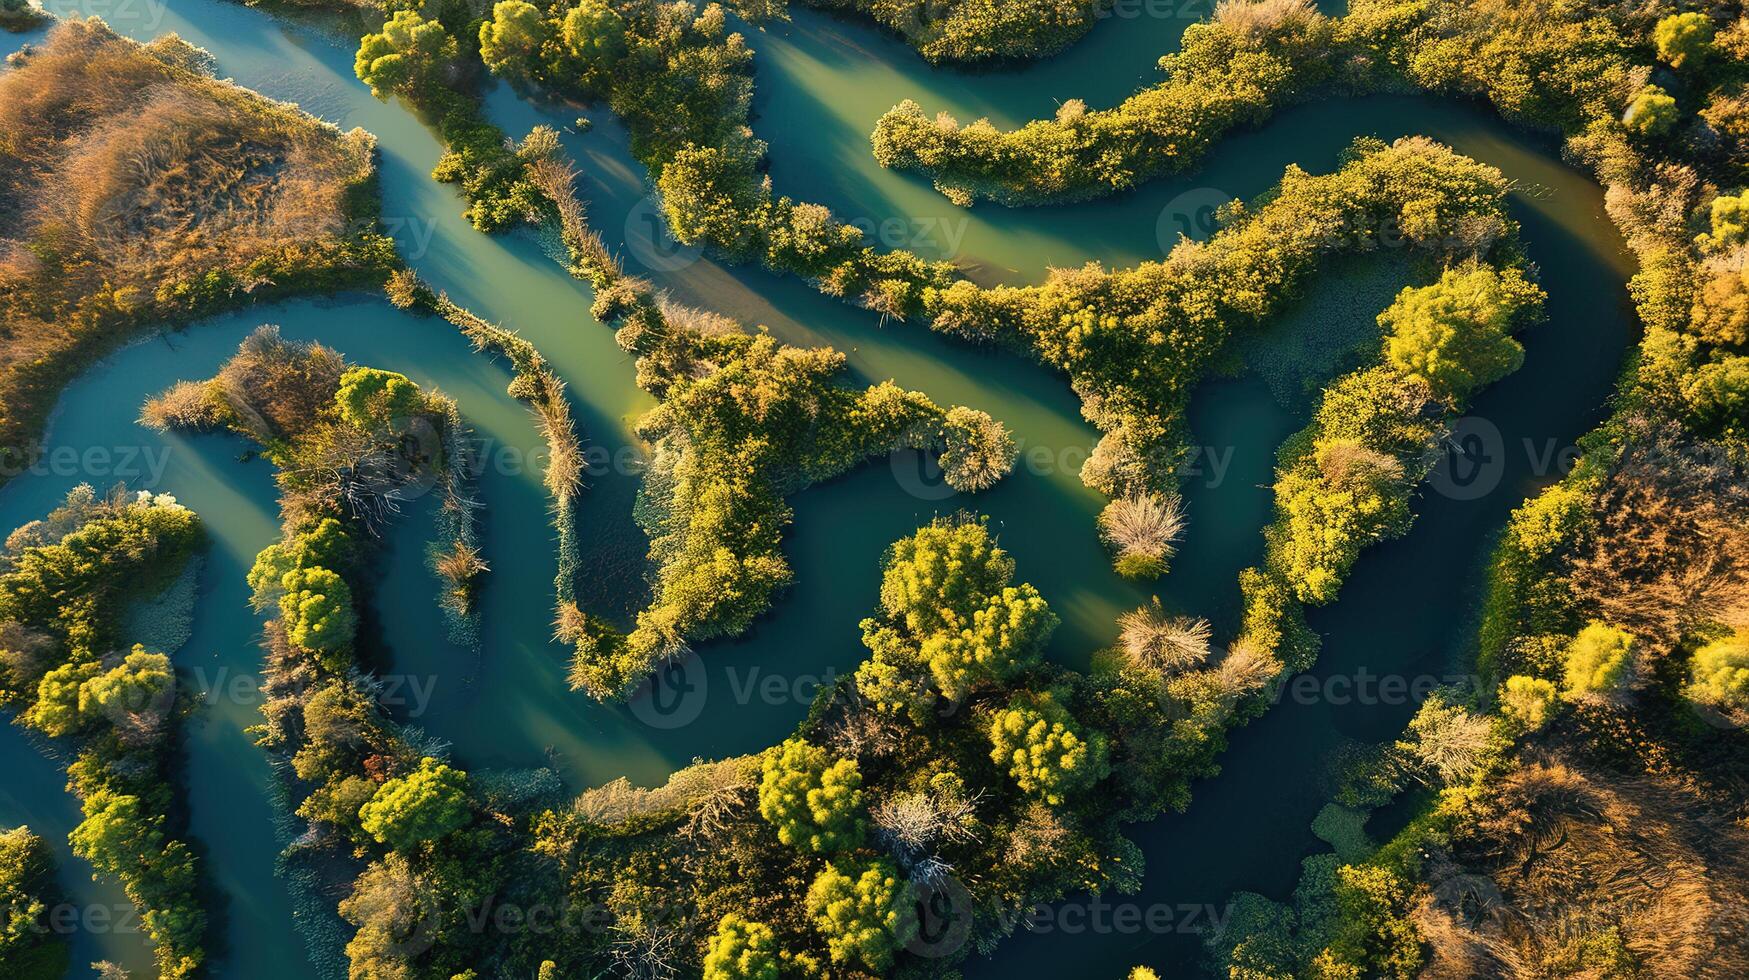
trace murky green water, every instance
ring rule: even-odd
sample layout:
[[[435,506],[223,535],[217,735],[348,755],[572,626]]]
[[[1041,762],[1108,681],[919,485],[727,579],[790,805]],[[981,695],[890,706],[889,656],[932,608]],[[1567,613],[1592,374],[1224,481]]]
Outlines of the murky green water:
[[[272,873],[281,841],[267,793],[273,774],[242,731],[257,718],[258,622],[244,603],[243,570],[277,532],[270,471],[230,438],[161,438],[132,423],[139,402],[178,379],[209,376],[250,328],[265,321],[455,395],[482,440],[485,551],[493,570],[482,598],[484,642],[478,651],[447,642],[421,551],[433,532],[425,501],[412,507],[391,537],[374,606],[401,715],[447,741],[468,768],[555,766],[574,790],[622,775],[652,783],[694,757],[754,751],[781,737],[802,716],[815,685],[861,660],[856,623],[874,601],[883,547],[935,515],[971,505],[989,516],[1021,568],[1065,619],[1051,653],[1074,664],[1114,635],[1113,618],[1146,594],[1113,576],[1091,528],[1101,502],[1074,475],[1094,440],[1063,380],[1016,357],[978,352],[824,299],[800,283],[698,259],[655,238],[641,169],[627,157],[623,130],[602,111],[590,135],[565,137],[581,164],[593,220],[615,247],[685,301],[769,326],[783,340],[846,350],[854,372],[992,411],[1022,440],[1022,467],[1001,487],[972,499],[949,496],[911,460],[875,465],[798,497],[787,549],[799,581],[745,639],[708,645],[661,696],[607,709],[563,689],[564,650],[547,641],[554,557],[535,469],[540,443],[520,406],[504,396],[505,369],[482,361],[441,321],[412,318],[371,297],[342,297],[256,308],[129,348],[70,387],[48,443],[109,454],[18,479],[0,493],[0,527],[36,518],[76,482],[127,482],[173,493],[201,513],[214,537],[191,640],[176,659],[208,701],[187,729],[187,817],[215,888],[215,976],[258,979],[309,975],[285,886]],[[1353,136],[1425,133],[1500,168],[1523,185],[1513,204],[1550,294],[1550,321],[1526,338],[1526,367],[1479,399],[1475,413],[1499,428],[1497,487],[1473,500],[1426,494],[1415,533],[1363,557],[1340,603],[1313,618],[1327,645],[1315,676],[1441,675],[1462,641],[1485,538],[1525,494],[1557,474],[1537,461],[1594,423],[1630,333],[1623,250],[1601,213],[1601,195],[1542,146],[1473,109],[1400,96],[1313,104],[1224,142],[1197,173],[1115,200],[1052,210],[952,209],[921,180],[875,167],[865,138],[879,114],[901,97],[1010,126],[1075,96],[1103,106],[1153,78],[1152,61],[1173,45],[1186,19],[1112,19],[1063,57],[1024,71],[933,73],[905,48],[869,29],[797,10],[795,22],[755,34],[759,121],[779,190],[864,220],[884,242],[961,260],[989,280],[1035,281],[1048,266],[1152,258],[1222,198],[1262,192],[1289,162],[1327,171]],[[599,459],[581,514],[587,549],[581,597],[595,611],[624,614],[639,598],[644,542],[629,518],[637,480],[630,420],[650,405],[608,331],[588,316],[589,297],[526,235],[486,238],[463,223],[453,191],[428,179],[440,147],[400,105],[377,103],[352,76],[350,44],[243,7],[205,0],[172,0],[161,18],[146,4],[92,9],[139,39],[172,29],[216,54],[221,75],[381,140],[384,214],[411,263],[462,303],[529,336],[568,381],[578,416]],[[1411,703],[1357,703],[1333,695],[1284,700],[1268,717],[1237,734],[1222,776],[1201,786],[1190,812],[1136,830],[1150,858],[1144,905],[1217,906],[1240,887],[1284,896],[1314,841],[1307,826],[1323,799],[1318,776],[1341,737],[1382,739],[1401,727]],[[1275,446],[1303,420],[1254,377],[1208,384],[1191,411],[1204,465],[1187,487],[1193,524],[1162,598],[1229,626],[1237,612],[1236,572],[1259,558]],[[1196,954],[1192,934],[1104,931],[1063,915],[968,967],[968,976],[1117,976],[1135,962],[1184,968]],[[0,823],[28,822],[57,845],[70,902],[82,907],[123,906],[119,893],[93,885],[63,843],[78,814],[55,766],[13,728],[0,741],[14,763],[0,788]],[[1293,325],[1315,331],[1377,310],[1356,307],[1355,280],[1334,273],[1315,285]],[[104,956],[150,973],[138,931],[94,927],[76,933],[75,964]],[[490,99],[492,115],[513,134],[575,117],[530,106],[501,87]]]

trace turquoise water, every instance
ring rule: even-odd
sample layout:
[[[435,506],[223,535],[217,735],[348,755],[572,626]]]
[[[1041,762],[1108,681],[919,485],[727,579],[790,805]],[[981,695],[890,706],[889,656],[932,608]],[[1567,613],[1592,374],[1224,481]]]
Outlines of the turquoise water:
[[[644,174],[626,153],[624,131],[602,112],[588,136],[565,136],[586,175],[580,187],[609,243],[683,301],[766,325],[784,341],[844,349],[855,373],[988,410],[1013,428],[1028,462],[997,489],[974,498],[947,496],[909,460],[877,464],[798,496],[787,548],[798,582],[745,639],[708,644],[674,679],[705,695],[604,708],[563,689],[565,650],[547,641],[553,560],[543,492],[529,463],[541,446],[521,407],[504,395],[507,371],[474,355],[445,322],[410,317],[373,298],[355,296],[254,308],[127,348],[71,386],[47,436],[51,447],[103,447],[165,462],[128,480],[173,493],[201,513],[214,539],[196,611],[196,631],[176,660],[209,701],[187,730],[187,816],[215,889],[215,976],[300,977],[309,973],[284,884],[272,874],[280,841],[267,791],[273,774],[242,730],[256,719],[257,621],[244,604],[243,569],[278,530],[269,469],[231,438],[158,437],[132,422],[140,401],[179,379],[208,377],[253,326],[266,322],[450,393],[483,440],[484,642],[477,650],[447,641],[422,553],[433,532],[426,501],[411,507],[390,538],[372,605],[404,717],[445,741],[468,768],[554,766],[574,791],[621,775],[651,783],[694,758],[754,751],[782,737],[803,714],[814,686],[862,659],[855,623],[873,605],[883,547],[935,515],[976,506],[1064,620],[1051,655],[1075,664],[1114,635],[1113,618],[1146,594],[1113,576],[1091,529],[1101,502],[1074,475],[1095,437],[1062,379],[1017,357],[976,351],[825,299],[798,282],[700,260],[651,240]],[[901,97],[1012,125],[1074,95],[1105,105],[1151,79],[1151,61],[1172,45],[1184,21],[1107,22],[1065,56],[1029,70],[973,74],[930,71],[904,47],[868,28],[797,10],[795,21],[749,37],[758,54],[757,131],[770,142],[777,189],[898,230],[896,243],[960,259],[987,280],[1036,281],[1048,266],[1155,258],[1207,201],[1262,192],[1290,161],[1321,172],[1354,136],[1426,133],[1499,168],[1522,184],[1512,203],[1550,294],[1550,321],[1526,337],[1526,367],[1479,399],[1475,412],[1501,429],[1499,487],[1476,501],[1424,495],[1416,532],[1363,557],[1340,603],[1313,618],[1327,645],[1314,676],[1443,674],[1461,638],[1487,535],[1528,491],[1558,474],[1537,468],[1521,442],[1566,444],[1595,421],[1631,330],[1622,283],[1629,269],[1595,187],[1561,165],[1553,148],[1514,133],[1481,111],[1417,98],[1384,97],[1307,105],[1224,142],[1197,173],[1114,200],[1051,210],[952,209],[921,180],[875,167],[865,138],[879,114]],[[428,179],[439,145],[400,105],[379,103],[351,76],[351,44],[248,8],[201,0],[172,0],[163,17],[115,18],[116,29],[142,39],[172,29],[216,54],[220,74],[380,139],[384,216],[412,265],[463,304],[533,339],[569,384],[575,412],[600,459],[581,510],[586,552],[580,595],[592,610],[623,615],[639,601],[644,543],[630,516],[637,480],[631,421],[652,403],[632,385],[632,364],[588,313],[589,297],[527,234],[488,238],[465,224],[453,190]],[[1400,727],[1413,705],[1285,701],[1235,738],[1221,776],[1201,786],[1189,813],[1136,829],[1150,860],[1144,904],[1219,905],[1236,888],[1284,896],[1313,840],[1307,826],[1323,798],[1318,777],[1341,737],[1383,739]],[[1275,446],[1303,422],[1301,405],[1281,406],[1254,376],[1205,385],[1190,417],[1209,464],[1186,488],[1193,523],[1161,596],[1229,628],[1237,610],[1236,572],[1259,558]],[[1195,955],[1194,935],[1079,931],[1021,933],[968,976],[1118,975],[1135,962],[1182,967]],[[0,788],[0,823],[29,822],[58,846],[70,902],[117,905],[118,894],[92,885],[63,843],[78,814],[55,768],[11,728],[0,736],[20,763]],[[73,483],[129,476],[102,466],[23,476],[0,492],[0,527],[40,517]],[[104,956],[150,971],[139,935],[86,929],[76,936],[75,964]],[[1332,274],[1312,289],[1297,320],[1311,328],[1354,315],[1346,279]],[[576,116],[529,105],[501,86],[488,105],[512,134]]]

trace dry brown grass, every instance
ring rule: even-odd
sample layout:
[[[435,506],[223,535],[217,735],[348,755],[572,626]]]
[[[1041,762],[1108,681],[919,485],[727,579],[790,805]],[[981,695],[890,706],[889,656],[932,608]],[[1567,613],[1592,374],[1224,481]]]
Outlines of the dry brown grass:
[[[1724,447],[1683,440],[1675,430],[1641,421],[1628,423],[1634,437],[1594,499],[1595,531],[1572,563],[1573,591],[1593,601],[1600,616],[1631,631],[1657,655],[1668,651],[1685,631],[1707,621],[1731,621],[1749,607],[1749,486],[1741,465],[1732,461]]]
[[[1220,0],[1213,10],[1213,20],[1246,36],[1254,38],[1285,28],[1298,28],[1322,16],[1311,0]]]
[[[1613,936],[1640,968],[1632,975],[1664,978],[1733,978],[1749,975],[1749,833],[1712,812],[1698,799],[1665,780],[1581,769],[1567,753],[1555,752],[1532,761],[1491,788],[1454,838],[1450,856],[1438,855],[1428,864],[1428,886],[1416,919],[1434,952],[1423,978],[1607,976],[1596,950]]]
[[[0,77],[0,449],[18,451],[29,444],[59,389],[77,369],[141,326],[207,313],[295,275],[313,278],[345,269],[353,280],[369,271],[344,246],[352,230],[355,190],[372,172],[370,137],[357,131],[349,135],[286,106],[199,73],[193,48],[169,38],[143,46],[114,34],[100,22],[69,19]]]

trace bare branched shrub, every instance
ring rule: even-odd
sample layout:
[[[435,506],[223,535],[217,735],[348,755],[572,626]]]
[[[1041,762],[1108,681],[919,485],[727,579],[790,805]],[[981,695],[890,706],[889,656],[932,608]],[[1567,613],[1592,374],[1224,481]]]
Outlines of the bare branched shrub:
[[[1185,530],[1186,520],[1181,497],[1156,494],[1138,494],[1113,500],[1100,514],[1099,527],[1102,540],[1121,557],[1136,556],[1164,562],[1175,553],[1177,540]]]
[[[445,600],[465,614],[472,606],[473,582],[478,575],[488,571],[489,567],[478,547],[464,540],[455,540],[447,551],[442,552],[434,563],[435,572],[449,585]]]
[[[956,792],[931,790],[893,794],[883,799],[869,812],[877,834],[907,869],[912,869],[927,862],[938,841],[963,843],[977,839],[973,821],[982,792],[969,796]]]
[[[918,792],[894,794],[883,799],[870,812],[870,817],[880,835],[892,846],[903,851],[922,852],[932,847],[942,831],[944,817],[931,794]]]
[[[346,364],[339,352],[318,343],[286,341],[281,337],[278,326],[265,325],[252,332],[209,385],[206,398],[221,407],[226,421],[266,444],[292,433],[308,430],[332,405]]]
[[[759,768],[758,756],[744,756],[713,762],[697,762],[673,774],[664,786],[653,788],[636,787],[623,777],[581,794],[573,803],[573,812],[588,822],[605,827],[621,825],[634,818],[664,816],[680,819],[696,808],[712,808],[720,819],[726,800],[751,789],[755,784]]]
[[[1489,749],[1492,737],[1492,724],[1487,717],[1475,715],[1463,707],[1447,703],[1436,694],[1426,699],[1408,727],[1408,736],[1398,746],[1421,765],[1424,780],[1429,773],[1441,785],[1461,784],[1475,772]]]
[[[162,394],[148,401],[143,407],[139,419],[140,423],[156,431],[163,432],[175,429],[190,431],[202,431],[214,428],[223,423],[221,413],[209,395],[209,388],[204,382],[180,381]]]
[[[645,925],[640,928],[630,928],[618,922],[613,928],[615,938],[611,949],[615,968],[612,975],[630,980],[676,980],[680,975],[680,968],[689,956],[688,942],[680,929],[668,924]]]
[[[663,317],[671,327],[678,331],[700,337],[736,336],[746,333],[739,322],[728,316],[678,303],[668,296],[663,294],[658,300],[658,305]]]
[[[826,730],[826,743],[844,756],[880,758],[892,755],[899,750],[907,734],[913,730],[888,713],[872,710],[864,710],[860,706],[841,712]]]
[[[586,615],[574,601],[561,601],[556,608],[553,629],[553,639],[567,645],[575,645],[585,634],[588,622]]]
[[[1263,688],[1280,675],[1283,666],[1280,661],[1266,652],[1258,644],[1242,638],[1229,647],[1227,654],[1216,667],[1222,688],[1234,696],[1244,695]]]
[[[564,384],[553,376],[546,383],[544,396],[531,404],[539,430],[549,449],[545,482],[554,506],[561,509],[568,508],[583,488],[584,454],[564,392]]]
[[[1119,616],[1120,647],[1126,659],[1137,668],[1165,675],[1177,673],[1200,665],[1209,657],[1212,632],[1210,624],[1205,619],[1167,615],[1156,597],[1152,603]]]

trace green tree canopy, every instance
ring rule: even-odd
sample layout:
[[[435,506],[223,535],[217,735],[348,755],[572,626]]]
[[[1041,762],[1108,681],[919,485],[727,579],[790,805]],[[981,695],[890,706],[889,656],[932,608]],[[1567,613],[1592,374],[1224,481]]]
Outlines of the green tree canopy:
[[[855,759],[834,759],[826,750],[796,737],[766,754],[758,796],[761,815],[776,828],[782,843],[813,853],[831,853],[860,844],[865,830],[860,771]]]
[[[888,554],[880,592],[881,605],[887,615],[918,637],[970,627],[974,613],[1011,581],[1015,568],[1012,558],[993,542],[982,524],[937,522],[894,544]]]
[[[369,430],[385,426],[394,427],[422,411],[425,403],[424,395],[418,385],[400,373],[367,367],[350,367],[341,377],[335,400],[337,412],[344,421],[359,428]]]
[[[355,60],[355,75],[369,86],[376,97],[383,98],[392,93],[406,94],[439,82],[439,73],[458,56],[458,46],[439,21],[426,19],[414,10],[404,9],[396,12],[384,25],[381,32],[363,35]]]
[[[1711,642],[1696,651],[1690,665],[1691,682],[1687,690],[1688,696],[1699,702],[1735,712],[1749,711],[1749,644],[1736,638]]]
[[[1502,273],[1484,265],[1472,264],[1445,271],[1438,282],[1426,287],[1404,289],[1378,320],[1386,332],[1386,356],[1390,363],[1406,375],[1426,382],[1440,398],[1461,403],[1479,388],[1509,374],[1523,364],[1523,348],[1511,335],[1520,311],[1540,303],[1541,291],[1513,268]]]
[[[137,646],[116,666],[87,680],[80,688],[78,698],[79,713],[86,718],[106,716],[113,721],[127,715],[137,715],[168,707],[168,700],[174,697],[175,679],[169,658],[164,654],[147,651],[142,644]]]
[[[1661,136],[1670,130],[1678,118],[1678,108],[1674,98],[1658,85],[1645,85],[1632,99],[1623,116],[1623,122],[1632,132],[1645,137]]]
[[[164,816],[151,813],[139,796],[98,789],[83,800],[84,820],[68,835],[75,854],[90,862],[98,872],[117,875],[137,871],[139,863],[147,856],[157,854],[163,848],[164,836],[161,829]]]
[[[252,591],[251,602],[258,612],[279,601],[283,591],[283,580],[286,574],[296,569],[315,567],[343,569],[350,565],[355,553],[353,541],[343,525],[330,516],[287,540],[270,545],[258,554],[246,578]]]
[[[902,900],[907,890],[894,865],[884,858],[863,862],[831,863],[818,876],[807,893],[807,910],[825,940],[833,963],[859,963],[875,973],[885,973],[901,940]]]
[[[1558,692],[1555,684],[1549,680],[1522,675],[1515,675],[1508,678],[1500,691],[1500,704],[1503,715],[1524,731],[1537,731],[1552,718],[1558,706]]]
[[[318,652],[331,652],[343,649],[352,642],[356,628],[356,618],[350,586],[336,573],[319,565],[306,568],[295,568],[284,575],[279,603],[286,627],[287,638],[297,647]]]
[[[626,53],[626,30],[624,20],[603,0],[584,0],[568,11],[562,21],[561,38],[571,55],[581,61],[586,72],[602,72],[610,69]]]
[[[465,826],[471,819],[467,774],[427,756],[421,762],[419,769],[407,776],[390,779],[383,783],[372,798],[359,809],[361,826],[376,839],[398,851],[412,851],[424,843],[437,840]]]
[[[1045,644],[1059,620],[1032,585],[1005,588],[987,599],[984,607],[973,611],[971,624],[961,631],[937,633],[925,638],[921,646],[922,657],[940,691],[952,701],[962,700],[974,689],[1007,680],[1020,669],[1037,662]]]
[[[1015,563],[991,541],[986,527],[979,523],[939,521],[898,543],[889,551],[881,591],[883,616],[862,623],[864,642],[875,656],[857,669],[858,692],[883,711],[906,713],[919,723],[932,707],[938,694],[960,702],[977,689],[1004,682],[1036,663],[1059,620],[1032,585],[1010,586]]]
[[[1052,806],[1060,806],[1074,793],[1092,785],[1107,774],[1107,741],[1103,733],[1082,734],[1067,711],[1047,694],[1035,697],[1020,696],[994,715],[988,728],[992,762],[1005,767],[1022,790]]]
[[[492,18],[481,25],[479,34],[481,59],[488,69],[497,74],[517,79],[527,78],[553,28],[543,17],[539,8],[525,0],[500,0],[494,5]]]
[[[1715,32],[1713,23],[1705,13],[1691,12],[1669,15],[1657,23],[1654,32],[1659,57],[1673,67],[1679,69],[1697,64],[1710,52]]]
[[[1711,243],[1717,247],[1728,248],[1749,241],[1749,190],[1735,194],[1721,194],[1713,200],[1710,209]]]
[[[30,712],[30,718],[35,727],[52,737],[62,737],[79,729],[88,719],[80,713],[80,693],[85,683],[97,674],[101,667],[93,661],[80,661],[61,664],[45,673],[37,684],[37,699]]]

